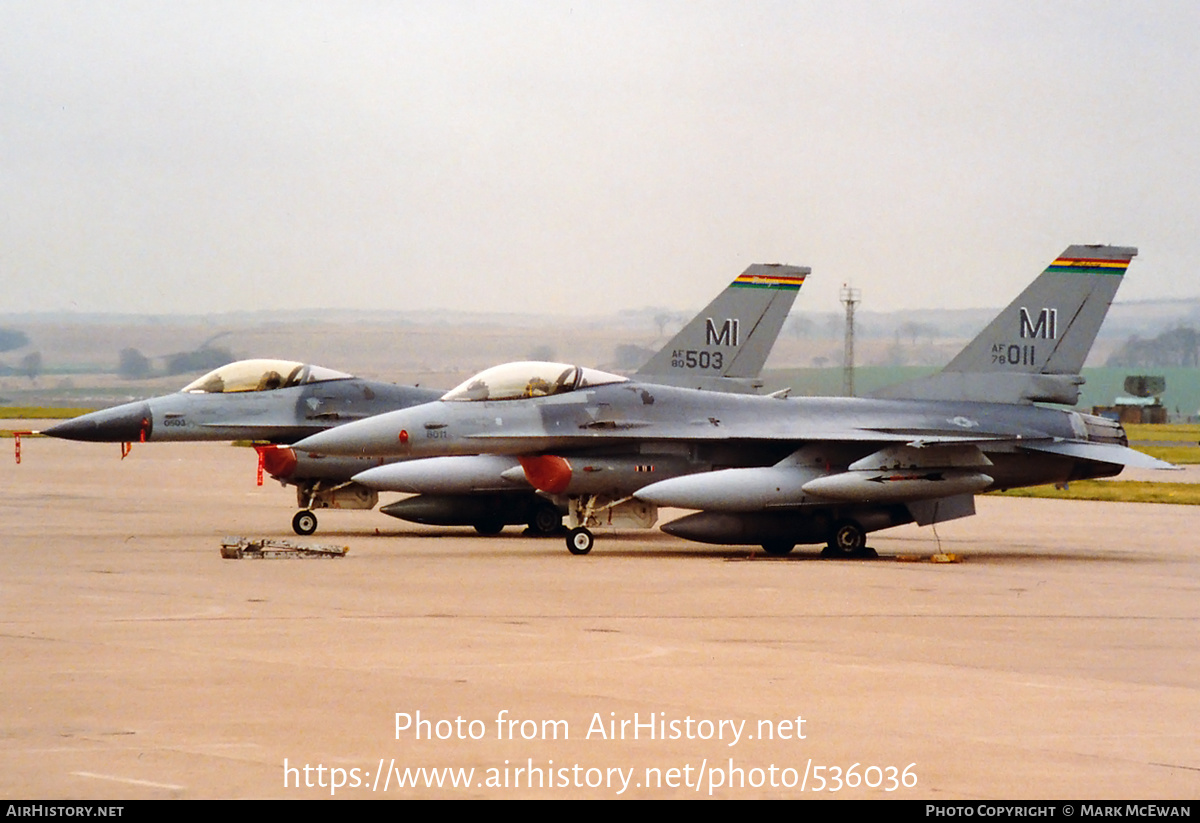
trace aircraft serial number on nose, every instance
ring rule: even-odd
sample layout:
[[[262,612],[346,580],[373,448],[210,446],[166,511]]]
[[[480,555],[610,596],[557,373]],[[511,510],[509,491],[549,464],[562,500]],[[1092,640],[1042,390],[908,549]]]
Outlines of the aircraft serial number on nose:
[[[723,368],[723,353],[719,351],[695,350],[674,350],[672,354],[671,367],[676,368],[686,368],[719,369]]]
[[[426,439],[435,440],[443,440],[448,439],[448,432],[442,428],[437,430],[427,430],[425,435]]]

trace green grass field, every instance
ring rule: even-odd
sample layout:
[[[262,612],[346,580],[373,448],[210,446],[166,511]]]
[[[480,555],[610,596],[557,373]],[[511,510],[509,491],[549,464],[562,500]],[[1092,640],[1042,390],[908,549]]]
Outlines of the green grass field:
[[[1200,447],[1194,446],[1145,446],[1140,444],[1133,447],[1139,451],[1156,458],[1178,465],[1200,464]]]
[[[1066,490],[1050,486],[1040,486],[993,493],[1002,496],[1075,500],[1089,500],[1115,502],[1159,503],[1189,505],[1200,505],[1200,484],[1190,483],[1169,483],[1109,480],[1073,481]]]
[[[93,411],[91,408],[43,407],[19,407],[0,407],[0,420],[33,419],[69,419]]]
[[[1200,463],[1200,424],[1166,424],[1162,425],[1134,424],[1125,427],[1129,441],[1140,451],[1152,456],[1178,465],[1195,464]]]
[[[1200,439],[1200,424],[1164,424],[1160,425],[1144,424],[1133,424],[1124,426],[1130,441],[1144,441],[1155,440],[1185,442],[1195,446]]]
[[[0,421],[11,421],[11,425],[0,427],[0,438],[12,438],[15,431],[25,431],[29,427],[20,425],[21,420],[69,419],[87,413],[93,410],[89,408],[37,407],[0,407]]]

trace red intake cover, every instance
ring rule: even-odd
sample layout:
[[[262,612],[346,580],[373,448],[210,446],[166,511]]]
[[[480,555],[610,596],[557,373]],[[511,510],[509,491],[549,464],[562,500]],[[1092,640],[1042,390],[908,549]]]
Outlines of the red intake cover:
[[[562,493],[570,483],[572,472],[569,463],[563,458],[551,455],[544,455],[533,457],[519,457],[518,459],[530,484],[540,491],[552,494]]]
[[[297,460],[294,452],[290,447],[282,446],[257,446],[256,448],[260,453],[264,470],[274,478],[285,478],[291,475],[297,465]]]

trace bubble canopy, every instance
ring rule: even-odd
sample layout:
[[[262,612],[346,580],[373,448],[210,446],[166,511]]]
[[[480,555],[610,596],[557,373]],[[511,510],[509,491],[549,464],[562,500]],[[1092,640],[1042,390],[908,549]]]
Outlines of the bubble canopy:
[[[260,392],[306,384],[352,378],[349,374],[318,366],[291,361],[268,359],[253,359],[230,363],[213,370],[184,387],[181,392],[207,394],[245,392]]]
[[[588,387],[627,381],[625,377],[589,368],[560,363],[533,361],[524,361],[495,366],[477,374],[445,394],[441,399],[445,401],[494,401],[541,397],[565,393]]]

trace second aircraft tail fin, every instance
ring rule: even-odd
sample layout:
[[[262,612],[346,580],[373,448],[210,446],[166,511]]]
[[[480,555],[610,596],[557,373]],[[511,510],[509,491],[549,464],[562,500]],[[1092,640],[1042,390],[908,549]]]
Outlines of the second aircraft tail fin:
[[[634,375],[637,380],[702,389],[749,392],[761,387],[760,373],[810,268],[775,264],[754,264],[749,267],[680,331]]]
[[[1051,402],[1074,405],[1079,399],[1080,372],[1136,248],[1094,245],[1071,245],[939,373],[880,390],[873,396],[899,399],[970,400],[1011,403]]]

